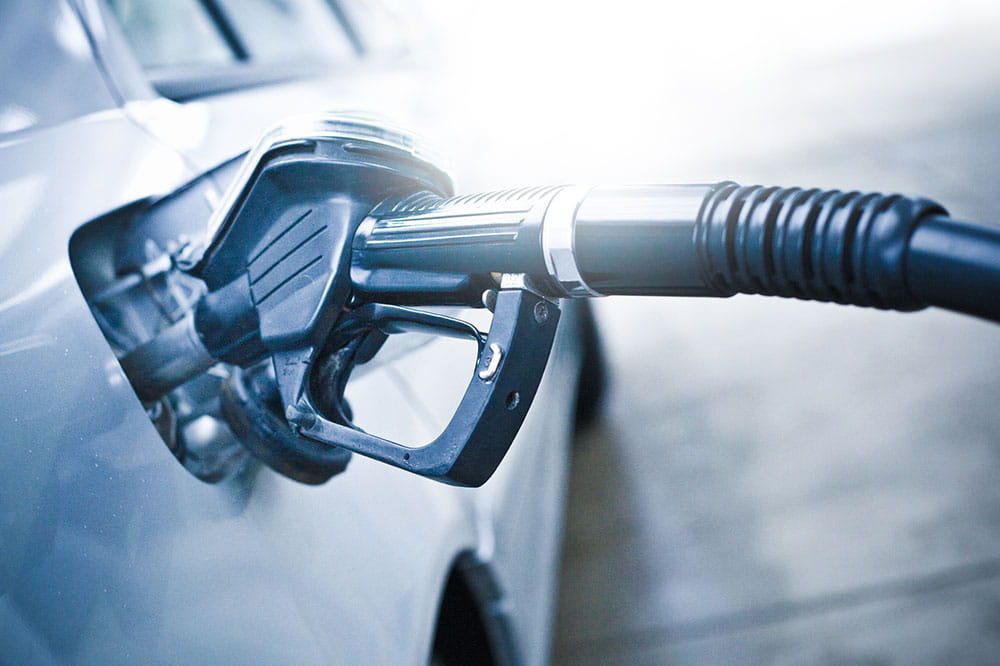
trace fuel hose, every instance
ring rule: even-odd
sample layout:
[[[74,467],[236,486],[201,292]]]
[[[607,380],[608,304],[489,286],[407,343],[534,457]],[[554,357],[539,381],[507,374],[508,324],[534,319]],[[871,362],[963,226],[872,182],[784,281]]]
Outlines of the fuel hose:
[[[424,192],[381,204],[360,227],[353,246],[352,279],[356,293],[371,300],[417,303],[476,300],[487,273],[520,273],[537,277],[540,290],[556,297],[627,295],[727,297],[737,293],[769,295],[907,311],[936,306],[1000,322],[1000,229],[953,220],[941,205],[928,199],[850,191],[738,185],[729,181],[708,185],[651,185],[604,187],[565,186],[526,188],[445,198]]]

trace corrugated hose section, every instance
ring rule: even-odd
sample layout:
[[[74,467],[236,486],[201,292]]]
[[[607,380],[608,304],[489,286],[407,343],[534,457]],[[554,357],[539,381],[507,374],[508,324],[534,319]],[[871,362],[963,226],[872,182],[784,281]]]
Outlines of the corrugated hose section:
[[[752,186],[744,187],[726,181],[716,186],[703,204],[695,232],[695,243],[704,275],[720,292],[772,295],[889,309],[916,310],[928,304],[914,297],[906,284],[904,263],[911,233],[922,220],[931,215],[946,215],[945,209],[933,201],[900,196],[830,190]]]

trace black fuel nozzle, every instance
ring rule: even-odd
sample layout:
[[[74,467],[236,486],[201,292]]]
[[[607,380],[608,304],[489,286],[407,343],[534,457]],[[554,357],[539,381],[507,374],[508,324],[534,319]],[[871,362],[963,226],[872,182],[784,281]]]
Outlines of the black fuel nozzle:
[[[126,355],[121,361],[141,398],[151,402],[218,362],[247,368],[269,358],[286,422],[309,446],[295,452],[295,467],[275,468],[303,480],[303,463],[315,442],[359,452],[422,475],[458,485],[481,485],[493,473],[520,427],[540,381],[558,324],[559,306],[533,286],[531,278],[523,275],[494,280],[489,271],[446,275],[432,268],[413,293],[424,293],[425,299],[376,298],[351,283],[352,248],[357,231],[379,205],[391,206],[416,194],[444,199],[451,194],[451,182],[405,134],[365,118],[353,116],[320,116],[285,125],[268,135],[247,159],[242,172],[213,219],[205,252],[189,261],[184,270],[203,281],[206,291],[191,313],[175,326]],[[354,366],[370,357],[386,335],[412,330],[473,337],[479,346],[476,369],[457,412],[437,439],[423,447],[408,447],[371,435],[353,425],[343,404],[343,388]],[[479,302],[485,289],[495,291],[493,323],[485,334],[466,323],[442,315],[403,307],[398,304]],[[288,450],[287,437],[275,445]]]
[[[189,316],[122,359],[140,397],[153,400],[219,361],[246,368],[269,358],[286,423],[315,452],[317,443],[358,452],[418,474],[461,485],[481,485],[495,470],[517,432],[540,382],[559,319],[558,298],[610,295],[717,296],[747,292],[909,311],[933,304],[1000,322],[1000,230],[952,221],[941,206],[926,199],[814,189],[742,186],[732,183],[606,187],[559,186],[526,188],[453,197],[450,180],[405,133],[357,116],[319,116],[272,131],[246,161],[243,171],[214,217],[207,249],[184,268],[204,282],[207,291]],[[370,358],[387,335],[414,329],[475,338],[480,350],[473,376],[455,415],[440,436],[425,447],[408,447],[368,434],[352,424],[341,396],[352,367]],[[486,303],[495,313],[489,332],[413,306]],[[300,470],[322,457],[299,451],[295,463]]]
[[[206,243],[199,255],[184,257],[182,269],[203,281],[206,291],[191,313],[164,334],[127,354],[121,361],[141,398],[152,401],[218,362],[246,367],[279,352],[320,347],[351,296],[349,276],[350,250],[356,228],[376,204],[396,192],[428,191],[444,197],[453,192],[450,178],[425,157],[408,134],[362,116],[324,114],[293,119],[268,132],[245,159],[241,170],[210,221]]]

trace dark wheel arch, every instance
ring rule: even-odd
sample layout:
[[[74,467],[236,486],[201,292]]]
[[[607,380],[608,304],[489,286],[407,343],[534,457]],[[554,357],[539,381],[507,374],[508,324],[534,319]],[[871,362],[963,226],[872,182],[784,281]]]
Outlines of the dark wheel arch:
[[[608,385],[608,373],[605,355],[601,342],[601,338],[591,303],[587,300],[576,303],[581,350],[581,364],[577,387],[575,414],[575,427],[580,429],[592,424],[599,416]]]
[[[432,647],[430,663],[435,665],[474,664],[505,666],[521,663],[510,619],[503,608],[503,595],[489,566],[470,552],[464,552],[457,557],[451,569],[442,594]]]

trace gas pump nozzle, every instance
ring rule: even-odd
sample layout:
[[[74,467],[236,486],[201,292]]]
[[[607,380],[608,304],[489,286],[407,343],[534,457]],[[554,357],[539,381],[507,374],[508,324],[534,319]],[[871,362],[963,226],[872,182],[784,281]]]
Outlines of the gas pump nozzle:
[[[750,293],[904,310],[935,305],[1000,322],[1000,230],[950,220],[942,206],[925,199],[816,189],[740,186],[734,183],[608,187],[552,186],[453,196],[451,181],[407,133],[364,117],[326,114],[297,121],[268,134],[247,159],[242,172],[213,219],[206,249],[183,268],[205,283],[206,293],[186,319],[124,357],[122,363],[141,398],[153,400],[219,361],[245,367],[270,358],[286,419],[299,438],[357,452],[421,475],[460,485],[480,485],[494,473],[520,427],[544,371],[559,317],[558,299],[607,295],[716,296]],[[426,447],[406,447],[355,428],[338,404],[353,366],[372,355],[387,335],[414,329],[475,339],[479,347],[476,369],[458,409],[443,433]],[[495,313],[488,334],[458,320],[413,308],[431,305],[486,303]],[[320,401],[311,381],[319,360],[336,355],[338,369]]]

